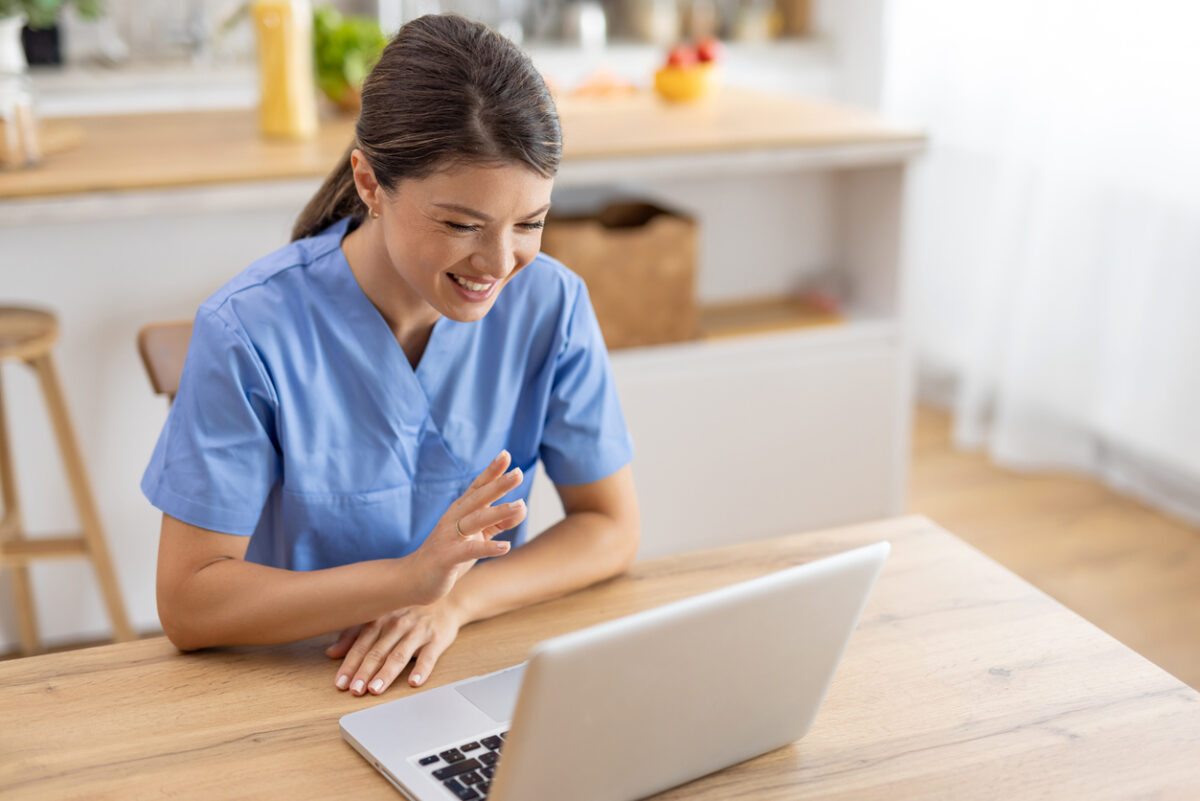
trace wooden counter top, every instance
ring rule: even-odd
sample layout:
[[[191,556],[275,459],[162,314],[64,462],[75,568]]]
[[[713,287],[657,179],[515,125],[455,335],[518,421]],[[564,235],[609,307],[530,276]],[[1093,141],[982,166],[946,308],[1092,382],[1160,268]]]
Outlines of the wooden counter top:
[[[207,184],[321,177],[327,173],[353,137],[353,119],[323,119],[318,137],[305,143],[267,141],[258,136],[255,110],[239,110],[79,118],[68,121],[83,130],[80,147],[49,156],[36,168],[0,174],[0,199],[197,186]],[[649,92],[612,99],[562,99],[559,106],[564,132],[564,161],[569,162],[604,159],[788,148],[867,146],[910,143],[918,147],[924,137],[920,132],[888,125],[872,114],[819,102],[726,88],[702,103],[675,106],[664,104]]]

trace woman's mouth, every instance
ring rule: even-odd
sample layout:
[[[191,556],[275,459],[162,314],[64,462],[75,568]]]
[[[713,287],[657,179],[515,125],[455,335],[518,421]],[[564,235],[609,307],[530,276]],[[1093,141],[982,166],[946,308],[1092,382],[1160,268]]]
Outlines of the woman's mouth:
[[[467,299],[473,302],[479,302],[487,299],[498,284],[496,280],[485,281],[475,278],[464,277],[453,273],[448,273],[451,279],[460,293]]]

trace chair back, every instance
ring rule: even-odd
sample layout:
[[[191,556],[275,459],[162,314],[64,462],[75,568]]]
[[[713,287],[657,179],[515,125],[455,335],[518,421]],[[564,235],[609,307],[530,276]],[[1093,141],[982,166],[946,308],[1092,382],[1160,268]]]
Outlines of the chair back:
[[[152,323],[145,326],[138,332],[137,342],[140,355],[155,393],[165,395],[172,401],[177,393],[193,325],[190,321],[181,321]]]

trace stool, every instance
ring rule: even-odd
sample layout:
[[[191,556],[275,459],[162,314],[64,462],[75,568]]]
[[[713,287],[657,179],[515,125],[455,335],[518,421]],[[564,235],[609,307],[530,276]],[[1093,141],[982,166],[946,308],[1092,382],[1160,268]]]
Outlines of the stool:
[[[32,308],[0,306],[0,365],[11,360],[23,361],[35,371],[43,393],[81,526],[82,534],[49,538],[26,538],[22,522],[4,407],[2,374],[0,378],[0,489],[4,510],[0,523],[0,567],[11,566],[19,619],[22,650],[25,654],[36,653],[40,647],[27,564],[36,559],[83,556],[91,559],[117,641],[129,640],[134,638],[122,601],[110,558],[51,356],[51,349],[58,337],[58,321],[52,313]]]

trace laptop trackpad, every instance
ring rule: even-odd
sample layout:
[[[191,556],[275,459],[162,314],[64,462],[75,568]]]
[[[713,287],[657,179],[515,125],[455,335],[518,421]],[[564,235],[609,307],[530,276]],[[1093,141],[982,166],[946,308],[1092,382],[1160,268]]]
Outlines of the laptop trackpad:
[[[455,688],[458,692],[482,711],[498,722],[505,722],[512,719],[526,664],[523,663],[512,668],[506,669],[473,681],[466,682]]]

